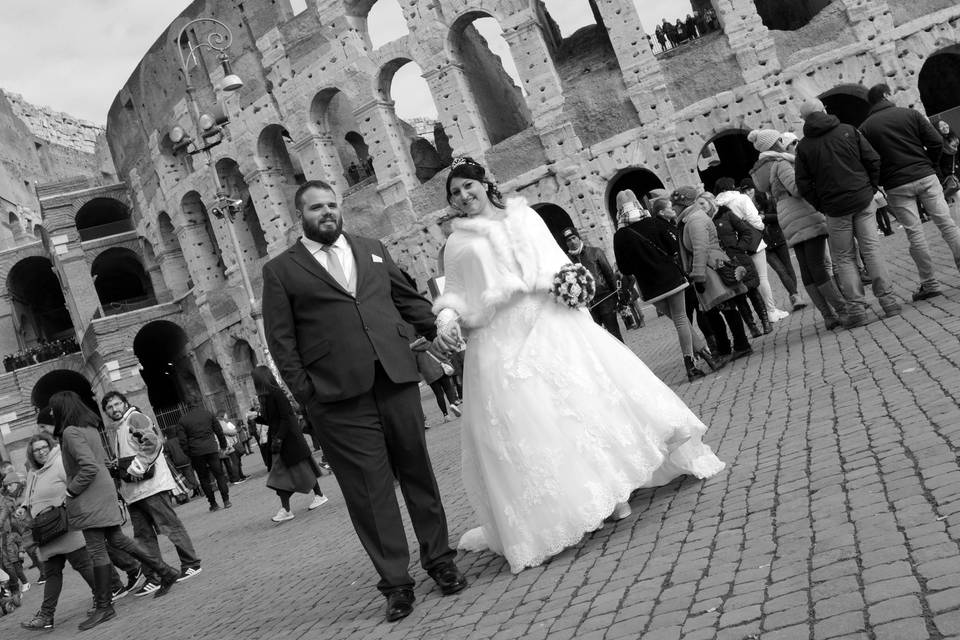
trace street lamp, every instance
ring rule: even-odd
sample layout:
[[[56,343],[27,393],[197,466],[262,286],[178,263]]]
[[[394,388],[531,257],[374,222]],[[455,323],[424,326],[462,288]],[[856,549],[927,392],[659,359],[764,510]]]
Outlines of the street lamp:
[[[226,51],[232,43],[232,33],[225,23],[212,18],[199,18],[189,22],[180,30],[174,42],[179,54],[181,69],[185,84],[187,102],[194,130],[197,136],[196,140],[179,125],[172,127],[168,134],[175,153],[185,152],[191,155],[201,154],[206,163],[215,188],[215,200],[209,210],[215,217],[227,220],[227,226],[237,262],[237,266],[249,303],[251,317],[255,322],[265,361],[279,380],[279,375],[268,349],[264,325],[252,284],[243,259],[237,233],[234,225],[241,217],[243,201],[230,196],[226,191],[217,172],[211,149],[221,143],[228,118],[224,112],[205,113],[200,111],[189,71],[200,64],[199,53],[203,49],[214,51],[225,75],[219,88],[230,93],[244,86],[242,80],[232,72]],[[205,39],[193,42],[187,31],[200,23],[213,29]]]

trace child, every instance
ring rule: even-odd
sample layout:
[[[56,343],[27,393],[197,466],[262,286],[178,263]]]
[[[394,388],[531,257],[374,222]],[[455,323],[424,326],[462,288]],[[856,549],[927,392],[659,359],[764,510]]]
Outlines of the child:
[[[18,502],[24,488],[24,481],[15,473],[8,473],[3,479],[3,492],[0,496],[0,568],[10,575],[8,583],[11,593],[15,594],[29,589],[30,585],[24,573],[21,556],[23,549],[22,536],[26,529],[26,523],[15,514],[18,506]]]

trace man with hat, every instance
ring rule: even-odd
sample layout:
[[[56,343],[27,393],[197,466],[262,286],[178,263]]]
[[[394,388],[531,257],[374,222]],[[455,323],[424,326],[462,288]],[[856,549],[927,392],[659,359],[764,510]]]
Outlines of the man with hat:
[[[599,248],[587,245],[583,242],[575,228],[569,227],[561,231],[561,236],[566,246],[568,255],[573,262],[583,264],[594,278],[596,283],[596,293],[589,309],[591,315],[595,322],[601,325],[612,335],[622,342],[623,338],[620,329],[617,316],[617,279],[603,251]]]

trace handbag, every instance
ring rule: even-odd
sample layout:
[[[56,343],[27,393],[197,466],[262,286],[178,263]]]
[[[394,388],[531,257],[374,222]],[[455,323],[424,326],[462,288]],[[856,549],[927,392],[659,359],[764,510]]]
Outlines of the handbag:
[[[737,265],[729,260],[719,261],[717,265],[712,267],[720,277],[721,281],[726,285],[733,287],[741,283],[746,274],[746,270],[743,266]]]
[[[449,376],[454,376],[455,371],[451,364],[447,362],[441,360],[435,356],[429,351],[425,352],[440,365],[444,375]]]
[[[960,179],[958,179],[956,175],[951,174],[946,176],[943,181],[942,184],[944,195],[947,198],[951,197],[960,191]]]
[[[151,464],[140,478],[134,478],[126,471],[136,456],[125,456],[117,459],[115,467],[111,468],[111,475],[115,478],[128,483],[134,483],[153,478],[155,471],[155,466],[156,458]]]
[[[46,545],[68,532],[68,525],[67,512],[64,505],[59,505],[45,509],[33,517],[32,534],[34,542],[40,546]]]
[[[190,501],[190,493],[187,486],[186,479],[178,470],[167,455],[166,460],[172,476],[175,486],[171,491],[173,498],[177,504],[184,504]]]

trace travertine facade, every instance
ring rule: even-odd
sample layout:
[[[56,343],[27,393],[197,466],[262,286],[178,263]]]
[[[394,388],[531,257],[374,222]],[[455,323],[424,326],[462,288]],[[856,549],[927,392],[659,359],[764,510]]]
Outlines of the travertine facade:
[[[264,357],[257,331],[257,301],[248,300],[237,264],[244,263],[259,297],[260,265],[298,236],[291,199],[299,181],[314,178],[330,181],[343,195],[347,229],[381,238],[424,289],[444,237],[435,222],[444,210],[444,172],[432,173],[449,160],[449,153],[470,155],[491,167],[505,193],[523,195],[555,227],[573,222],[592,243],[608,247],[614,230],[608,203],[618,189],[699,184],[711,175],[704,159],[716,150],[722,162],[736,162],[729,136],[758,126],[797,130],[802,99],[834,90],[855,97],[857,85],[889,82],[899,102],[922,110],[917,78],[928,57],[960,42],[960,7],[952,0],[837,0],[815,3],[819,12],[796,31],[770,31],[753,0],[711,0],[723,30],[668,53],[656,54],[631,0],[576,0],[601,23],[563,39],[539,0],[401,0],[408,34],[374,49],[365,20],[376,0],[309,0],[308,9],[294,16],[286,0],[266,3],[196,0],[157,40],[120,90],[108,114],[107,137],[124,191],[109,196],[131,206],[135,229],[126,242],[139,242],[156,305],[94,320],[96,303],[76,302],[87,363],[96,368],[91,383],[115,385],[147,403],[143,380],[163,373],[178,381],[167,393],[150,392],[164,403],[195,389],[220,408],[244,406],[250,393],[248,370]],[[212,54],[190,73],[204,111],[221,101],[230,120],[223,142],[213,148],[215,167],[176,151],[168,135],[175,123],[193,133],[173,39],[191,19],[215,16],[232,27],[231,63],[246,85],[232,94],[216,89],[223,75]],[[394,72],[411,60],[419,65],[437,108],[439,123],[431,142],[397,117],[389,93]],[[89,251],[69,224],[95,189],[44,199],[44,213],[65,240],[58,248],[62,273],[85,296],[94,286],[77,265],[91,262]],[[521,78],[522,90],[515,86],[471,23],[481,16],[498,20]],[[237,253],[225,221],[206,215],[213,199],[213,170],[244,207],[244,218],[235,224]],[[152,337],[169,347],[169,363],[143,346]],[[202,41],[210,29],[199,24],[190,37]],[[360,171],[370,160],[374,175]]]

